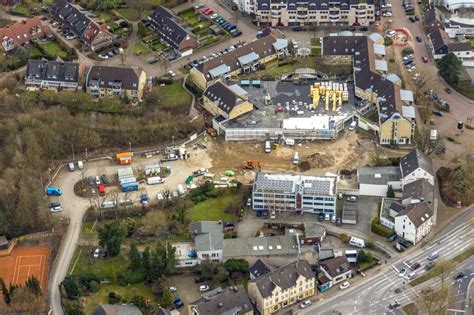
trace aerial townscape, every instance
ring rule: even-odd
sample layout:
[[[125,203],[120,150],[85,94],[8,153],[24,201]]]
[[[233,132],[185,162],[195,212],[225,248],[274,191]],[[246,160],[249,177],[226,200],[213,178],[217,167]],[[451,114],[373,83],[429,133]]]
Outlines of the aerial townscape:
[[[358,315],[474,315],[474,0],[0,0],[0,314],[24,315],[262,315],[279,314]]]

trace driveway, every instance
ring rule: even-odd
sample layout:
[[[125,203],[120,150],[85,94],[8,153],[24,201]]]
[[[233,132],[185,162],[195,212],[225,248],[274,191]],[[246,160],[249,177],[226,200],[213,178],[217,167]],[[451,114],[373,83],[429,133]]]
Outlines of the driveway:
[[[204,283],[196,284],[194,282],[195,275],[191,274],[184,274],[180,275],[174,276],[167,278],[167,286],[175,286],[177,289],[177,291],[173,293],[173,297],[180,296],[184,304],[184,307],[180,308],[180,314],[184,314],[184,315],[188,314],[188,306],[190,303],[195,301],[201,297],[199,290],[199,286]]]

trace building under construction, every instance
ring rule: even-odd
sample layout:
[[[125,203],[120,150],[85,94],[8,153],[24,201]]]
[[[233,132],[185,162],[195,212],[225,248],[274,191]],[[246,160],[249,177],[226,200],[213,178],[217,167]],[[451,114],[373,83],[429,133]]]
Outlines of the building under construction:
[[[240,85],[240,93],[246,92],[245,98],[253,105],[253,110],[233,119],[226,119],[220,116],[215,117],[213,121],[214,128],[229,141],[276,139],[300,139],[327,140],[336,139],[346,124],[352,121],[355,109],[354,88],[351,82],[312,79],[293,79],[266,81],[254,80],[245,80],[231,83]]]

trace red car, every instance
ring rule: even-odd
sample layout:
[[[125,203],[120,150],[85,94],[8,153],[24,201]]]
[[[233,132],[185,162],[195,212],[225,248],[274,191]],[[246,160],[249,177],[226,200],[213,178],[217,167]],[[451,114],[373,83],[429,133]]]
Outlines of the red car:
[[[410,268],[410,269],[415,270],[417,269],[422,265],[418,262],[416,262],[412,264]]]
[[[424,63],[428,63],[428,57],[426,56],[422,56],[422,60]]]

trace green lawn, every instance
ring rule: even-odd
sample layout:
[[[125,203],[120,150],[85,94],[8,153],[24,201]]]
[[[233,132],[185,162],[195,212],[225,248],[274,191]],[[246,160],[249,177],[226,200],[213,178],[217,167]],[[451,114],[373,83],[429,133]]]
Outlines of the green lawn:
[[[321,47],[312,47],[311,50],[311,55],[321,55]]]
[[[30,9],[27,5],[23,4],[18,4],[12,11],[12,13],[14,13],[18,15],[27,16],[27,17],[31,16],[31,12]]]
[[[166,48],[166,46],[160,42],[158,41],[155,42],[151,44],[150,45],[151,49],[155,51],[160,51]]]
[[[236,217],[231,214],[223,212],[227,206],[236,202],[241,202],[237,199],[241,196],[231,195],[226,195],[216,198],[212,198],[205,201],[197,204],[189,209],[189,214],[193,222],[198,221],[207,220],[216,221],[214,220],[231,221],[236,221]]]
[[[192,26],[195,24],[199,23],[199,20],[196,13],[195,12],[191,7],[190,9],[188,9],[179,13],[178,16],[189,25]]]
[[[312,38],[311,39],[311,46],[320,46],[320,38],[314,37]]]
[[[68,53],[61,48],[58,43],[52,42],[46,42],[48,43],[40,44],[41,47],[45,52],[48,55],[56,57],[65,58],[68,56]]]
[[[150,52],[150,49],[139,41],[138,41],[134,43],[133,50],[133,54],[135,55],[146,54]]]
[[[84,314],[91,314],[98,304],[108,304],[108,296],[109,292],[114,292],[119,294],[123,298],[128,301],[135,295],[143,296],[146,300],[150,300],[153,304],[156,302],[156,298],[152,291],[150,287],[142,283],[127,286],[111,285],[101,285],[101,289],[96,293],[85,297],[85,303]]]
[[[143,17],[145,17],[151,14],[152,12],[152,10],[148,10],[148,9],[143,10],[143,14],[140,16],[139,11],[131,8],[120,8],[115,10],[123,17],[128,20],[133,22],[138,21]]]
[[[34,59],[40,59],[43,55],[43,53],[38,48],[31,45],[27,47],[28,53],[29,58]]]
[[[112,22],[114,19],[113,15],[106,12],[101,12],[98,14],[98,18],[103,22],[106,23]]]
[[[192,100],[192,96],[182,87],[182,80],[178,80],[169,85],[159,86],[155,89],[158,93],[158,104],[157,104],[160,109],[170,109],[189,108]]]
[[[70,268],[72,270],[72,274],[76,274],[91,273],[96,275],[100,278],[109,279],[112,283],[116,283],[116,276],[127,270],[128,264],[127,260],[121,255],[104,259],[100,258],[93,258],[86,247],[80,246],[76,250]]]

